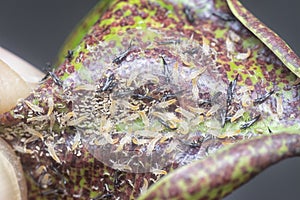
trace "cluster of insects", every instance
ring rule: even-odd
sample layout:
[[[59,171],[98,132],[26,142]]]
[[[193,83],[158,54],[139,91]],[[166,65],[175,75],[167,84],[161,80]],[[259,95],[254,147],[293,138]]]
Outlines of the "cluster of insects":
[[[113,57],[95,74],[99,74],[97,84],[78,84],[74,89],[75,98],[73,110],[79,118],[83,119],[76,126],[83,142],[94,155],[105,164],[122,171],[135,172],[143,172],[160,170],[171,163],[182,161],[182,154],[186,154],[191,151],[195,152],[197,158],[202,158],[210,152],[209,145],[216,145],[209,142],[213,137],[223,139],[239,135],[246,129],[250,127],[261,118],[259,114],[252,117],[251,111],[252,107],[265,101],[274,91],[269,92],[253,101],[250,97],[251,88],[246,87],[237,87],[238,76],[227,86],[221,79],[213,75],[216,71],[216,53],[206,44],[200,45],[191,39],[166,38],[152,43],[146,48],[132,40],[123,51]],[[154,56],[146,62],[145,53]],[[202,147],[206,150],[197,152]]]

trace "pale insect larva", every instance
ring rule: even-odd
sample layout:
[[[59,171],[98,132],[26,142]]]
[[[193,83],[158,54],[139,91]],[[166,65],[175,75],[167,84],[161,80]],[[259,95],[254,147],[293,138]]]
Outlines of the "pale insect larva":
[[[80,117],[73,120],[67,121],[67,126],[76,126],[80,124],[85,120],[86,120],[88,116],[86,115],[84,115]]]
[[[42,174],[39,178],[38,182],[42,188],[46,189],[51,183],[51,175],[48,173],[44,173],[46,174]]]
[[[132,139],[132,136],[128,134],[127,134],[123,137],[122,137],[116,150],[115,151],[115,152],[119,152],[123,150],[124,145],[130,143]]]
[[[49,115],[53,112],[54,106],[54,104],[53,97],[49,97],[47,98],[48,104],[48,111],[47,116],[51,116]]]
[[[143,122],[145,127],[149,127],[150,124],[149,119],[146,115],[145,111],[138,111],[139,114],[142,119]]]
[[[49,129],[51,133],[52,131],[55,123],[56,117],[54,117],[58,114],[54,112],[55,113],[53,113],[49,116],[49,120],[50,124],[49,122]]]
[[[85,84],[83,85],[79,85],[74,88],[74,91],[78,91],[82,90],[89,91],[95,91],[96,90],[96,86],[94,85],[89,84]]]
[[[61,117],[60,119],[60,123],[61,125],[65,125],[67,121],[68,122],[71,118],[75,118],[76,116],[75,112],[74,111],[70,111],[72,112],[69,112]]]
[[[158,84],[159,82],[159,77],[156,76],[150,73],[147,73],[143,74],[143,81],[149,82],[148,81]]]
[[[183,122],[180,122],[178,129],[178,131],[182,134],[188,134],[189,132],[189,128],[190,124],[186,121],[181,121]]]
[[[176,103],[177,100],[175,99],[171,99],[166,101],[161,102],[156,105],[157,108],[165,108],[175,103]]]
[[[113,162],[112,168],[122,171],[132,171],[132,169],[129,165],[116,163],[117,162],[110,161]]]
[[[250,57],[251,53],[251,50],[249,49],[248,48],[246,53],[239,53],[236,55],[235,56],[236,59],[240,60],[244,60]]]
[[[172,132],[166,132],[168,133],[164,133],[164,134],[160,140],[159,143],[163,143],[170,139],[174,137],[174,133]]]
[[[191,80],[195,79],[206,71],[207,67],[203,67],[199,69],[192,72],[191,73],[189,76],[190,81]]]
[[[284,109],[283,106],[283,100],[281,96],[278,96],[277,99],[277,105],[276,110],[279,118],[280,120],[283,116]]]
[[[145,144],[149,142],[149,139],[140,139],[136,137],[133,137],[132,140],[133,143],[137,145],[141,145]]]
[[[194,127],[192,126],[196,126],[203,122],[204,122],[204,116],[202,115],[200,115],[196,117],[196,118],[192,120],[191,119],[190,126]]]
[[[179,70],[178,63],[177,61],[174,65],[172,73],[173,77],[174,84],[178,84],[179,80]]]
[[[49,154],[53,159],[54,160],[58,163],[61,164],[61,162],[55,151],[53,144],[50,142],[45,142],[45,144],[47,147],[47,148]]]
[[[78,146],[80,142],[81,138],[79,131],[78,133],[77,131],[72,142],[71,151],[74,151]]]
[[[135,81],[139,73],[138,71],[134,70],[130,75],[128,79],[127,78],[126,86],[129,87],[133,84],[131,83],[134,82],[134,79]]]
[[[240,109],[232,116],[230,120],[231,122],[231,123],[238,119],[238,118],[242,117],[245,111],[242,107],[241,109]]]
[[[160,134],[158,134],[155,138],[151,140],[147,147],[147,150],[146,155],[149,156],[151,155],[153,150],[154,150],[155,146],[156,143],[161,139],[162,135]]]
[[[241,130],[239,129],[237,130],[233,130],[227,131],[216,136],[220,139],[223,139],[227,137],[233,137],[239,134],[240,134]]]
[[[138,118],[139,118],[140,115],[138,113],[134,113],[130,115],[120,120],[122,121],[119,122],[124,122],[124,123],[136,120]]]
[[[134,106],[136,105],[133,105],[127,101],[125,100],[123,100],[119,103],[121,103],[121,105],[128,109],[130,109],[134,111],[135,111],[139,110],[139,106],[138,105]]]
[[[44,109],[43,108],[33,104],[29,101],[27,100],[24,101],[27,106],[33,111],[37,113],[44,113]]]
[[[178,145],[179,144],[175,141],[171,141],[165,149],[164,153],[167,154],[168,154],[177,149]]]
[[[32,128],[31,128],[24,124],[23,126],[24,130],[25,131],[32,135],[37,137],[41,139],[43,142],[44,139],[43,135],[39,132]]]
[[[117,101],[116,100],[112,100],[111,103],[109,110],[111,116],[114,116],[116,112],[117,108]]]
[[[206,117],[210,117],[211,116],[215,113],[217,112],[217,111],[220,107],[220,105],[218,104],[213,105],[210,109],[210,110],[207,111],[206,116]]]
[[[192,79],[192,91],[193,99],[196,100],[199,98],[199,89],[197,84],[197,80],[196,79]]]
[[[42,116],[38,116],[32,117],[27,119],[27,123],[37,121],[39,122],[46,121],[49,119],[49,116],[45,115],[40,115]]]
[[[207,109],[194,107],[187,105],[187,108],[192,112],[198,115],[202,114],[206,112],[206,110]]]
[[[195,118],[195,115],[192,113],[186,110],[181,107],[179,107],[175,109],[175,112],[177,112],[183,115],[187,120],[191,120],[191,119]]]
[[[116,144],[117,143],[119,139],[117,138],[115,139],[114,140],[108,132],[103,132],[102,134],[106,141],[110,144]]]
[[[148,188],[149,185],[147,179],[145,178],[143,178],[143,185],[140,189],[140,194],[142,194],[146,192]]]
[[[245,107],[249,107],[249,106],[253,105],[253,102],[249,95],[250,94],[244,93],[241,98],[242,106]]]
[[[158,176],[162,175],[166,175],[167,173],[167,171],[160,169],[158,169],[152,168],[151,171],[154,175]]]
[[[33,154],[35,152],[31,150],[26,148],[26,146],[13,145],[13,147],[17,152],[29,154]]]

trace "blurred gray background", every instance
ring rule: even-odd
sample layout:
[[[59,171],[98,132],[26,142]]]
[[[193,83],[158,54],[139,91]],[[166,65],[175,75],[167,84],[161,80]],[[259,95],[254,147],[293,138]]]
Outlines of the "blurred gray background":
[[[47,62],[54,62],[55,57],[64,40],[74,27],[79,20],[97,3],[97,0],[53,0],[49,1],[31,0],[1,0],[0,5],[0,45],[5,48],[13,52],[31,63],[38,68],[43,68]],[[279,200],[286,199],[293,200],[300,199],[300,158],[293,158],[282,162],[264,171],[264,172],[232,194],[225,198],[227,200],[270,200]],[[266,24],[274,30],[300,55],[300,28],[299,24],[300,20],[300,15],[299,11],[300,5],[300,1],[294,0],[255,0],[242,0],[245,6]]]

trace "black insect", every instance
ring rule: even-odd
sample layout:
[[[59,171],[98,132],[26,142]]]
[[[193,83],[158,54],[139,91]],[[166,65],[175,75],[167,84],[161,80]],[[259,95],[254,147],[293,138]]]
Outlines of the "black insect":
[[[167,62],[165,60],[163,56],[161,56],[163,63],[164,70],[164,74],[166,77],[168,84],[170,81],[170,75],[171,77]]]
[[[243,129],[249,128],[251,126],[256,122],[257,122],[260,117],[260,114],[258,115],[249,121],[244,123],[245,124],[242,124],[240,128]]]
[[[188,145],[192,148],[200,148],[204,140],[204,137],[201,137],[196,140],[194,140]]]
[[[262,96],[254,100],[253,103],[255,105],[261,104],[262,103],[270,97],[274,92],[274,90],[270,90],[272,91],[268,92]]]
[[[123,52],[112,61],[112,63],[118,64],[118,65],[128,56],[131,51],[132,45],[132,41],[131,41],[127,50]]]
[[[235,18],[234,17],[234,16],[227,13],[213,12],[212,14],[217,17],[224,21],[234,21],[237,19]]]
[[[98,200],[109,199],[113,199],[114,195],[109,193],[108,194],[104,194],[97,196],[91,200]]]
[[[220,92],[215,93],[210,99],[204,99],[199,102],[199,106],[210,105],[215,104],[213,103],[217,103],[218,96],[219,97],[220,97],[222,93],[223,92],[218,91]]]
[[[135,94],[131,95],[132,98],[136,100],[140,100],[153,101],[158,101],[156,99],[150,96],[139,94]]]
[[[225,125],[225,124],[228,120],[227,115],[227,111],[228,113],[227,109],[220,109],[219,114],[220,112],[221,124],[222,129]]]
[[[116,85],[115,81],[115,77],[114,74],[109,74],[111,75],[107,78],[106,79],[106,80],[103,86],[100,90],[100,92],[103,92],[112,90]]]
[[[230,82],[227,90],[227,109],[230,105],[231,107],[231,105],[233,98],[234,91],[236,86],[239,75],[240,74],[237,74],[234,80]]]
[[[167,45],[174,44],[174,45],[182,43],[181,42],[181,40],[179,39],[175,40],[169,40],[157,42],[155,42],[159,45]]]
[[[73,57],[73,52],[74,54],[73,50],[68,50],[67,52],[67,56],[65,58],[69,60],[70,61],[71,61]]]
[[[49,77],[51,77],[53,81],[57,86],[62,87],[63,85],[63,83],[57,76],[54,72],[50,72],[50,70],[43,79],[42,77],[42,80],[39,82],[43,82]]]
[[[190,8],[186,6],[187,7],[184,7],[183,11],[186,17],[187,21],[191,24],[193,24],[195,20],[193,15],[191,11],[191,8]]]
[[[176,94],[168,93],[166,93],[162,96],[161,101],[167,101],[168,100],[177,98]]]

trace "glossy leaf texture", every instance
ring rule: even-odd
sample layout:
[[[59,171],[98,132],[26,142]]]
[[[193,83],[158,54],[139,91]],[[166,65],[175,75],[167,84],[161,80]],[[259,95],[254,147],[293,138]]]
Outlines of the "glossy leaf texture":
[[[266,167],[286,157],[299,155],[300,104],[299,79],[291,70],[297,74],[297,67],[295,63],[286,67],[280,60],[263,42],[267,41],[254,26],[243,26],[245,21],[242,14],[250,14],[245,10],[239,12],[240,4],[236,1],[214,0],[186,1],[133,1],[123,1],[103,2],[92,12],[91,20],[96,22],[55,72],[50,72],[38,89],[9,112],[0,116],[1,124],[1,136],[13,146],[20,156],[27,180],[29,199],[69,198],[88,199],[134,199],[144,193],[144,198],[153,198],[161,193],[181,195],[178,199],[191,198],[193,194],[199,199],[217,199],[227,194]],[[189,177],[185,175],[188,170],[197,171],[197,175],[187,187],[183,187]],[[215,179],[206,176],[217,174],[221,167],[228,173]],[[280,41],[280,55],[284,55],[285,45]],[[171,171],[175,171],[157,184],[159,179]],[[172,198],[176,196],[157,196],[157,198]],[[145,192],[150,185],[154,185],[149,193]],[[245,177],[238,178],[242,171]],[[76,39],[69,39],[76,44]],[[243,152],[243,159],[238,158]],[[204,194],[201,188],[206,188]],[[214,168],[208,167],[213,163]],[[102,13],[107,5],[107,10]]]

